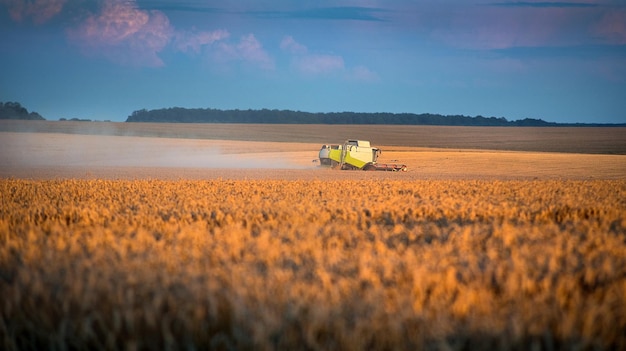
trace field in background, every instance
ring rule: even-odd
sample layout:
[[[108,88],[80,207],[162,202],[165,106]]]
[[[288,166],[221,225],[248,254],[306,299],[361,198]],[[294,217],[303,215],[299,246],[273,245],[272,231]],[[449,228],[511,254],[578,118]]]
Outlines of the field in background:
[[[73,134],[88,134],[222,140],[305,143],[324,144],[341,143],[347,139],[357,139],[370,140],[374,145],[437,148],[525,151],[606,154],[626,154],[626,128],[596,127],[469,127],[423,126],[363,125],[288,125],[258,124],[208,124],[89,122],[11,121],[0,121],[0,131],[13,132],[39,132]]]
[[[626,181],[427,181],[367,180],[355,181],[205,180],[201,181],[121,180],[81,180],[45,181],[1,180],[0,243],[0,329],[1,349],[258,349],[323,350],[432,349],[626,349],[626,217]]]

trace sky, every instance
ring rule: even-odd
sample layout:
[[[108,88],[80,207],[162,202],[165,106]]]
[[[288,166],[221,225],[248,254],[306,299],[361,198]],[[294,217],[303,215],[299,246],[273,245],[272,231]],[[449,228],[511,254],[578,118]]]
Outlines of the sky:
[[[78,118],[97,120],[125,121],[134,110],[176,107],[230,109],[272,109],[317,112],[382,112],[504,117],[510,120],[533,118],[566,123],[626,123],[626,0],[515,1],[497,0],[249,0],[227,1],[187,0],[0,0],[0,101],[14,101],[50,120]]]

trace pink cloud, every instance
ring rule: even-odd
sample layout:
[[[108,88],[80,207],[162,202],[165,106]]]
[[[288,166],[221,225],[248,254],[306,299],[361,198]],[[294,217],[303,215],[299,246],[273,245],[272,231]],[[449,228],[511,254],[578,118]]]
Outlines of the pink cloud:
[[[378,75],[374,72],[364,66],[358,66],[347,70],[342,56],[337,55],[319,54],[309,53],[308,47],[298,42],[291,36],[285,36],[280,43],[280,48],[284,51],[292,55],[291,62],[292,67],[299,73],[310,76],[321,75],[326,75],[334,73],[341,73],[344,78],[350,80],[356,80],[366,82],[370,82],[378,80]]]
[[[293,54],[306,54],[308,51],[307,47],[295,41],[293,37],[291,36],[285,36],[281,42],[280,44],[280,48],[285,51],[289,52]]]
[[[222,42],[218,45],[217,50],[213,53],[213,57],[219,62],[226,63],[236,61],[247,63],[261,68],[267,70],[273,70],[275,67],[274,61],[264,49],[262,45],[253,34],[249,34],[242,37],[238,43],[234,44]]]
[[[163,65],[163,61],[159,58],[158,54],[168,43],[173,32],[168,19],[161,11],[147,11],[138,9],[131,1],[107,1],[99,14],[89,16],[78,27],[68,31],[69,37],[88,55],[101,56],[121,64],[158,67]]]
[[[280,44],[281,49],[293,55],[292,60],[292,66],[299,72],[308,75],[326,74],[333,71],[344,70],[344,62],[341,56],[332,55],[310,54],[307,47],[299,43],[291,36],[285,36],[282,40]]]
[[[241,41],[237,45],[237,49],[241,56],[245,61],[252,62],[257,64],[261,67],[267,69],[274,69],[274,63],[268,54],[263,48],[261,44],[255,37],[252,33],[241,38]]]
[[[215,42],[226,39],[231,35],[227,30],[216,30],[214,31],[189,32],[185,31],[177,32],[175,36],[175,45],[177,50],[188,53],[188,52],[199,53],[202,47],[213,44]]]
[[[58,14],[62,9],[66,1],[67,0],[0,0],[0,3],[7,6],[11,18],[15,21],[20,22],[27,18],[32,18],[33,22],[37,24],[43,24]]]
[[[296,58],[293,63],[296,69],[302,73],[310,75],[328,74],[334,71],[340,71],[344,69],[344,62],[342,57],[333,55],[306,55],[301,57]]]

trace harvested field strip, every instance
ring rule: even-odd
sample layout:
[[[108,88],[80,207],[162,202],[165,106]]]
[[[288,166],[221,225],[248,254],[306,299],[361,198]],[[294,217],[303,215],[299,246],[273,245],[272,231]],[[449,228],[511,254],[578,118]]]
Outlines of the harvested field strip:
[[[287,124],[234,124],[206,123],[198,124],[176,123],[149,123],[42,121],[6,121],[0,121],[0,132],[34,132],[74,134],[132,136],[247,141],[280,142],[325,144],[340,143],[349,138],[369,140],[376,145],[440,148],[475,149],[602,154],[626,154],[626,127],[478,127],[395,125],[309,125]]]
[[[350,181],[210,180],[206,181],[114,180],[62,180],[36,181],[0,179],[0,332],[2,349],[70,348],[75,349],[152,349],[168,347],[204,349],[482,349],[577,348],[626,349],[626,181],[420,181],[374,180]]]

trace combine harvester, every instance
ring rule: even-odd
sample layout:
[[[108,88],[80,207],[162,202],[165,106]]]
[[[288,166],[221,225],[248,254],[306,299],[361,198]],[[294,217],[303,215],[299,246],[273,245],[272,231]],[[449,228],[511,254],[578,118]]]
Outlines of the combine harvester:
[[[377,160],[382,150],[371,146],[369,141],[359,140],[348,140],[342,145],[323,145],[319,152],[319,161],[321,165],[328,166],[336,169],[347,170],[387,171],[407,171],[407,166],[402,164],[378,164]]]

